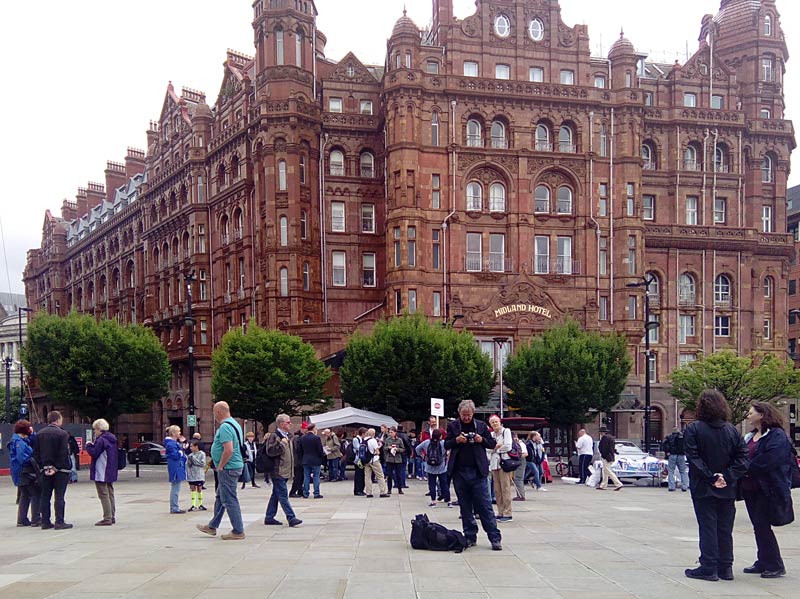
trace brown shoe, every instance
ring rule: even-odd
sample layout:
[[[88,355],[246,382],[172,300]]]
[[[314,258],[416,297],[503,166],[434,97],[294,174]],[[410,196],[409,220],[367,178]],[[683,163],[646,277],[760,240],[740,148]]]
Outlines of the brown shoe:
[[[231,532],[232,533],[225,534],[221,536],[222,541],[223,540],[241,540],[245,539],[245,533],[243,532],[239,533]]]
[[[216,529],[212,528],[207,525],[203,525],[197,524],[199,525],[196,525],[197,530],[211,536],[216,536]]]
[[[104,519],[95,523],[95,526],[110,526],[113,524],[112,520],[108,520]]]

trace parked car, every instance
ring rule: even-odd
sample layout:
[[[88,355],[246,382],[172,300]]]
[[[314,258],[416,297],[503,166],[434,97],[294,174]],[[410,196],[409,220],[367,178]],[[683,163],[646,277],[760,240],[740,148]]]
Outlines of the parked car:
[[[155,442],[143,442],[128,452],[128,459],[129,463],[134,464],[139,463],[155,465],[160,464],[165,464],[167,461],[165,447]]]
[[[640,448],[638,444],[628,439],[617,439],[615,445],[618,456],[611,468],[620,479],[650,479],[655,484],[663,484],[667,477],[667,461],[648,454]]]

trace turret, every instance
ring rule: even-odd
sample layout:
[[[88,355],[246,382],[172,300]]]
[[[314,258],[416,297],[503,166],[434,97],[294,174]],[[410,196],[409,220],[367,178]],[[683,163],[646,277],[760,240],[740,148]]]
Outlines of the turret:
[[[405,8],[402,16],[398,19],[394,26],[392,34],[388,42],[388,57],[390,70],[401,68],[416,68],[418,62],[417,59],[418,50],[420,45],[420,30],[410,17],[408,17]]]
[[[632,43],[624,37],[624,32],[620,31],[620,37],[612,46],[609,52],[609,59],[611,63],[611,76],[612,80],[610,86],[615,89],[635,87],[638,56]]]

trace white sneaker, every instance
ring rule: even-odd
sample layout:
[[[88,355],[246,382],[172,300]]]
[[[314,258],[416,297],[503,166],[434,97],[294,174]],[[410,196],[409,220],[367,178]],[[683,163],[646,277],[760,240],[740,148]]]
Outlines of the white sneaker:
[[[543,492],[548,492],[548,489],[543,486],[537,490]]]

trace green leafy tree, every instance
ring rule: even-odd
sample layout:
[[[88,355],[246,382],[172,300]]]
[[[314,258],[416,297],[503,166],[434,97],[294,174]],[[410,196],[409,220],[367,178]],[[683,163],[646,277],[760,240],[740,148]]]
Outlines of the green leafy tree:
[[[431,396],[443,399],[449,412],[455,413],[457,401],[471,398],[478,406],[486,402],[495,380],[491,360],[481,352],[470,332],[456,332],[452,328],[430,323],[421,315],[411,315],[377,323],[371,336],[353,335],[347,346],[347,355],[340,372],[343,399],[355,407],[377,411],[401,420],[420,421],[429,415]]]
[[[171,372],[166,352],[158,339],[150,329],[136,325],[123,326],[114,320],[96,321],[92,316],[72,313],[65,317],[50,315],[37,315],[28,326],[28,337],[23,353],[23,361],[29,374],[38,379],[40,386],[56,403],[68,406],[84,416],[93,419],[101,417],[113,421],[121,414],[143,412],[149,409],[153,402],[166,395]]]
[[[10,387],[10,407],[9,418],[6,419],[6,386],[0,383],[0,422],[5,423],[14,423],[21,418],[19,411],[20,405],[19,392],[19,388]]]
[[[331,373],[315,355],[313,347],[299,338],[276,330],[266,330],[250,322],[245,333],[239,328],[231,329],[223,338],[221,343],[212,356],[212,377],[211,388],[217,400],[228,402],[235,416],[256,420],[267,426],[280,413],[291,415],[316,413],[329,408],[330,402],[323,392]]]
[[[609,335],[585,331],[574,321],[552,327],[519,347],[504,369],[504,381],[511,391],[510,403],[525,415],[543,417],[555,425],[568,426],[587,421],[590,410],[608,411],[617,403],[626,383],[632,364],[625,337],[615,334]]]
[[[674,371],[671,376],[671,393],[688,409],[695,410],[697,398],[704,389],[716,389],[724,396],[730,407],[733,422],[737,424],[745,418],[751,403],[756,401],[775,402],[788,396],[796,396],[800,388],[800,373],[792,364],[780,359],[773,354],[756,354],[741,357],[731,350],[722,350],[687,364]]]

